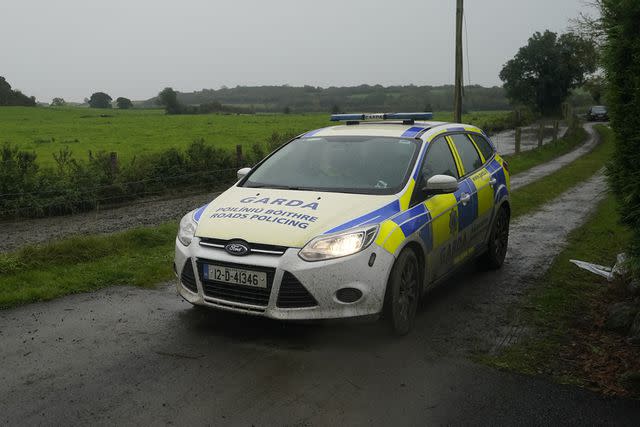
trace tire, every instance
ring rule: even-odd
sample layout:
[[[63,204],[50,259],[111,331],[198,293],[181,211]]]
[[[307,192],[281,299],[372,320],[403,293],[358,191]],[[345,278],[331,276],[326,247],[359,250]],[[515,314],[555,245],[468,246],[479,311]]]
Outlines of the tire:
[[[404,249],[398,257],[392,269],[387,285],[384,308],[384,317],[389,324],[393,333],[398,336],[404,336],[411,330],[414,324],[417,311],[420,294],[421,283],[419,262],[415,252],[409,249]]]
[[[504,262],[508,248],[509,228],[510,215],[508,209],[502,205],[494,221],[489,239],[487,251],[481,258],[481,263],[484,268],[494,270],[501,268]]]

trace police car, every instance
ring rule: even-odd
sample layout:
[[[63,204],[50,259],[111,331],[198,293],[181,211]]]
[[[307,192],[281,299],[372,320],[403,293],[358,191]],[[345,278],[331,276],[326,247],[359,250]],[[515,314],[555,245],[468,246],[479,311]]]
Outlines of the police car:
[[[306,132],[287,143],[253,167],[238,170],[238,182],[207,205],[185,215],[180,222],[175,251],[175,270],[179,279],[176,291],[191,304],[286,320],[341,318],[383,314],[397,334],[406,334],[413,325],[420,297],[466,262],[479,257],[485,267],[500,268],[507,252],[510,213],[508,164],[498,155],[490,139],[476,126],[429,121],[432,113],[398,113],[390,114],[345,114],[330,118],[343,124]]]

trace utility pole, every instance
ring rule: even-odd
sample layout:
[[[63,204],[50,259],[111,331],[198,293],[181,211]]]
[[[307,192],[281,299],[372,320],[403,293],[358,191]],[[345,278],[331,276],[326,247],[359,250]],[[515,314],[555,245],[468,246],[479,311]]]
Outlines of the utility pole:
[[[463,0],[457,0],[456,15],[456,39],[455,62],[455,79],[454,102],[454,122],[460,123],[462,120],[462,97],[463,75],[463,61],[462,38],[463,10]]]

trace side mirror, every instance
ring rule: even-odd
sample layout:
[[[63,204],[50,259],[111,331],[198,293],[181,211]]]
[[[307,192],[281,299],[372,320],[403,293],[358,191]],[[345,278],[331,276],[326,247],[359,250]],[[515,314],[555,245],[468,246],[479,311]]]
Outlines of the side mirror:
[[[430,195],[435,194],[447,194],[454,193],[458,188],[458,180],[454,177],[446,175],[435,175],[428,179],[426,184],[423,190],[425,193]]]
[[[246,176],[251,170],[251,168],[247,167],[245,168],[239,169],[237,172],[237,179],[240,180]]]

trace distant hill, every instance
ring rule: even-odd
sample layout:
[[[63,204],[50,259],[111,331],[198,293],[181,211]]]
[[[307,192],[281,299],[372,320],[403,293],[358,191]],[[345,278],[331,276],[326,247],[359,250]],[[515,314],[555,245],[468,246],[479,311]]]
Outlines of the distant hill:
[[[398,86],[362,85],[354,87],[333,87],[325,88],[308,86],[294,87],[286,86],[238,86],[234,88],[208,89],[192,92],[178,92],[178,102],[187,105],[197,105],[213,102],[218,102],[226,105],[245,108],[257,112],[281,112],[287,109],[292,112],[370,111],[422,111],[426,110],[439,111],[452,109],[454,89],[452,85],[438,86]],[[484,87],[475,85],[465,87],[464,109],[471,111],[511,109],[502,87]],[[155,97],[148,100],[135,102],[136,107],[152,107],[157,106]]]

